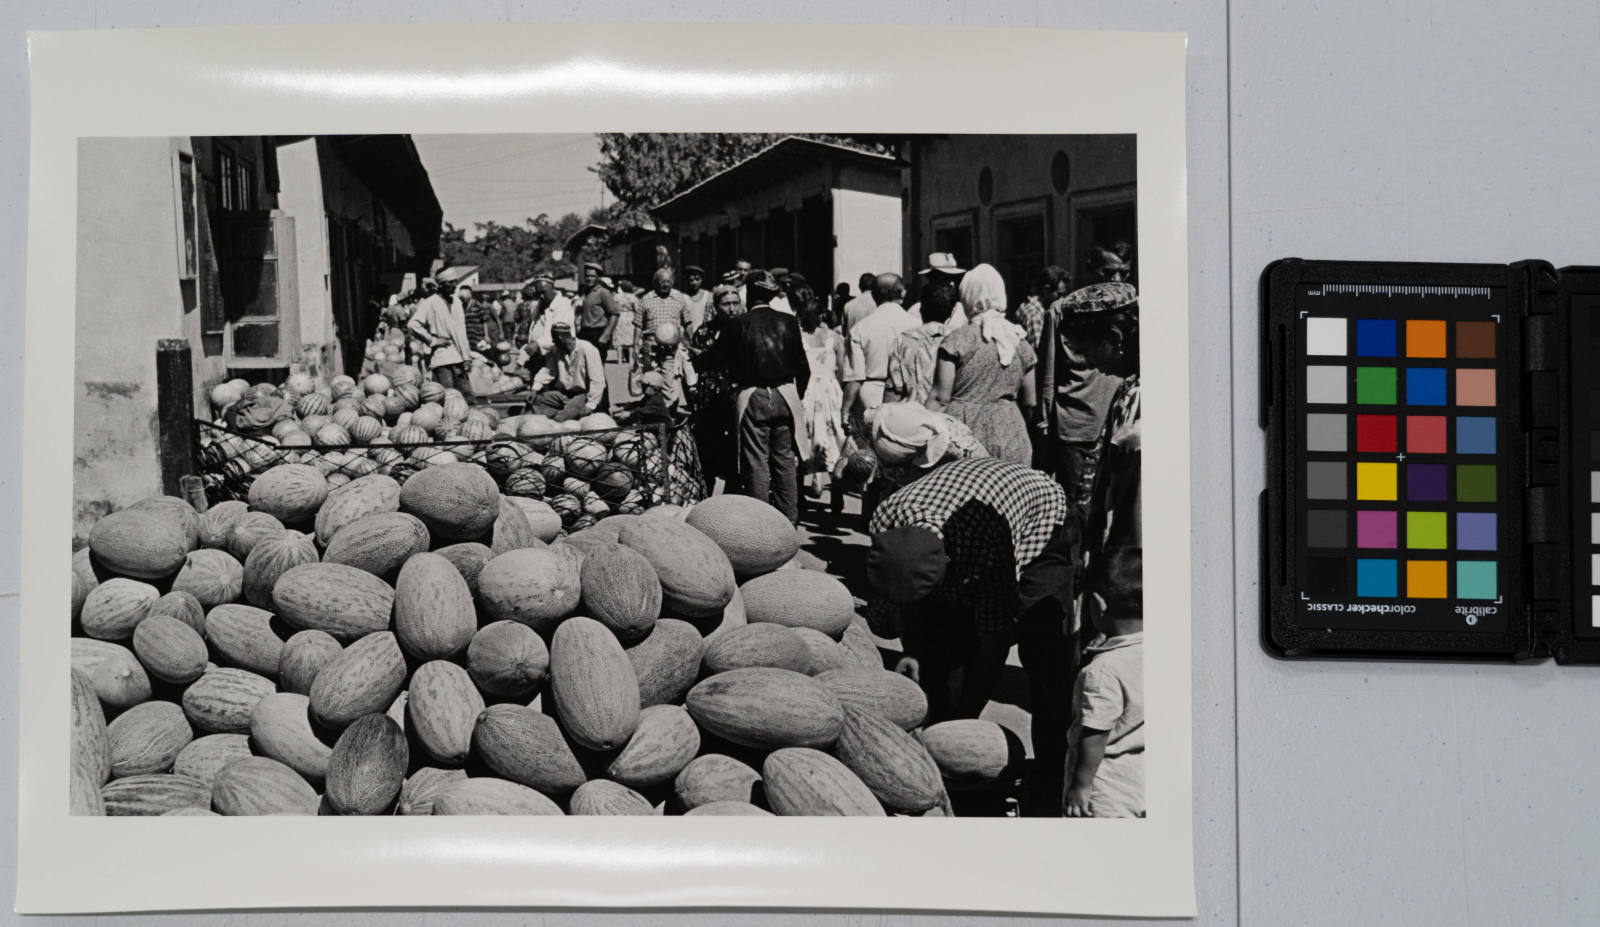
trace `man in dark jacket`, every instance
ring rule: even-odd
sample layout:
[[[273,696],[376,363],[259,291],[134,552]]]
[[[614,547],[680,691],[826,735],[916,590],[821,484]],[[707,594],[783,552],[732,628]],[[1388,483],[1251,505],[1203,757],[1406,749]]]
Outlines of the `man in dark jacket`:
[[[769,273],[755,272],[746,280],[748,311],[735,319],[702,360],[710,368],[726,370],[735,390],[740,456],[747,494],[777,506],[793,523],[799,522],[798,459],[809,456],[809,443],[800,402],[811,375],[796,317],[770,307],[781,291]]]

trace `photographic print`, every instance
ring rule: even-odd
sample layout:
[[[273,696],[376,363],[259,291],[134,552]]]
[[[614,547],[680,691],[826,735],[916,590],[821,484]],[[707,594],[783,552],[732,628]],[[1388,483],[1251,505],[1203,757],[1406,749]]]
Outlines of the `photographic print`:
[[[968,821],[995,843],[1095,841],[1094,833],[1188,833],[1188,802],[1162,804],[1150,783],[1188,779],[1188,741],[1146,723],[1143,411],[1153,408],[1157,448],[1182,440],[1183,394],[1142,389],[1143,352],[1183,350],[1182,258],[1147,230],[1149,135],[1140,131],[818,131],[815,117],[755,130],[617,131],[341,131],[294,134],[264,113],[257,134],[82,133],[71,138],[75,272],[71,292],[70,542],[55,553],[71,584],[54,604],[29,599],[70,652],[42,696],[62,692],[55,782],[33,782],[79,828],[98,818],[301,818],[296,834],[427,842],[432,827],[570,841],[641,836],[731,850],[743,839],[788,841],[785,818],[896,818],[872,839],[923,841]],[[830,863],[854,837],[807,831]],[[1187,482],[1186,460],[1160,457],[1157,478]],[[1173,576],[1171,545],[1151,550],[1156,576]],[[353,832],[336,818],[384,817]],[[462,890],[449,903],[495,903]]]
[[[74,517],[75,814],[621,814],[1135,816],[1143,815],[1135,144],[1133,136],[839,136],[609,133],[571,136],[264,136],[86,139],[81,142]]]

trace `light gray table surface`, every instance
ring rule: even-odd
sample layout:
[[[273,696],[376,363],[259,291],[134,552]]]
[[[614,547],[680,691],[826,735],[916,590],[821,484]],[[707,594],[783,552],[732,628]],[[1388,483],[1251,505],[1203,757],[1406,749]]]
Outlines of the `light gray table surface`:
[[[1194,463],[1194,758],[1196,879],[1202,923],[1372,925],[1600,924],[1600,669],[1273,661],[1258,648],[1256,496],[1262,486],[1264,440],[1256,425],[1256,275],[1275,257],[1417,260],[1600,262],[1600,6],[1589,2],[1498,3],[1349,0],[1343,3],[1203,2],[995,2],[814,0],[808,4],[725,0],[538,2],[531,0],[242,2],[238,0],[12,0],[0,6],[0,278],[4,280],[0,374],[0,667],[17,665],[22,290],[25,248],[27,91],[24,29],[304,22],[623,20],[924,23],[1185,31],[1189,37],[1189,187],[1192,444]],[[1039,920],[969,916],[849,914],[268,912],[52,919],[52,923],[315,924],[671,925],[738,924],[995,925]],[[16,687],[14,673],[0,676],[0,816],[15,831]],[[10,898],[15,841],[0,841],[0,897]],[[1038,104],[1067,106],[1088,88],[1038,88]]]

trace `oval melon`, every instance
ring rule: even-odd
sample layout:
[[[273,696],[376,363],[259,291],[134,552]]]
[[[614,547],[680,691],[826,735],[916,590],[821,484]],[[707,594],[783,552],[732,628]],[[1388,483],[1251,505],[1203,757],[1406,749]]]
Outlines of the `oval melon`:
[[[244,563],[242,590],[244,599],[251,605],[269,610],[275,607],[272,593],[278,579],[291,568],[302,564],[318,562],[319,558],[315,545],[307,538],[296,533],[284,532],[278,535],[266,537],[253,546]]]
[[[295,628],[322,630],[342,640],[351,640],[389,627],[395,591],[381,579],[363,570],[349,565],[318,562],[298,565],[284,572],[273,586],[273,599],[276,612]]]
[[[470,588],[455,566],[444,557],[434,553],[418,552],[409,557],[399,571],[394,594],[394,629],[402,648],[416,660],[433,660],[453,657],[463,651],[471,641],[477,629],[477,616]]]
[[[662,588],[654,568],[642,554],[618,544],[600,542],[588,546],[580,573],[583,611],[609,628],[624,644],[641,639],[650,632],[660,615],[662,604]]]
[[[489,705],[478,719],[472,740],[473,752],[492,771],[505,778],[553,796],[568,795],[588,778],[554,719],[532,708],[513,704]]]
[[[273,616],[271,612],[248,605],[226,604],[212,608],[206,619],[206,636],[221,663],[268,677],[275,677],[279,670],[283,642],[272,625]]]
[[[431,758],[446,765],[459,765],[467,759],[475,725],[486,704],[466,671],[456,664],[436,659],[417,668],[410,681],[407,692],[406,713],[408,731]]]
[[[534,789],[507,780],[483,777],[465,779],[447,784],[435,794],[432,804],[432,815],[563,815],[560,807],[552,800]]]
[[[570,798],[569,805],[572,815],[616,815],[649,816],[655,813],[651,804],[644,796],[623,784],[611,780],[598,779],[589,781],[578,787]]]
[[[197,738],[182,750],[175,759],[172,772],[201,780],[209,790],[219,772],[234,761],[251,756],[249,737],[244,734],[212,734]]]
[[[194,595],[206,610],[218,605],[236,601],[242,592],[244,576],[243,566],[227,552],[208,548],[201,548],[190,553],[171,585],[171,591],[187,591]]]
[[[248,496],[250,508],[269,513],[286,526],[307,523],[314,517],[328,495],[329,488],[326,478],[314,467],[304,464],[279,464],[260,474],[251,484]]]
[[[891,721],[847,703],[844,710],[845,723],[836,746],[836,752],[841,762],[854,773],[885,806],[894,811],[914,814],[924,812],[938,805],[944,796],[944,788],[939,768],[922,743]]]
[[[467,649],[467,668],[474,682],[483,693],[498,698],[527,698],[537,691],[547,680],[549,673],[549,651],[543,640],[531,627],[514,621],[497,621],[484,626],[473,637]]]
[[[762,769],[766,798],[775,812],[786,816],[886,816],[883,808],[867,786],[839,760],[819,750],[801,747],[779,749],[768,755]]]
[[[343,526],[329,541],[322,559],[324,563],[336,563],[355,567],[387,581],[391,580],[410,556],[428,550],[431,540],[428,530],[419,519],[406,513],[393,512],[369,515]]]
[[[82,777],[98,796],[99,787],[109,778],[111,765],[110,747],[104,710],[94,690],[93,684],[85,673],[72,669],[71,674],[71,767],[73,775]]]
[[[189,539],[183,523],[170,513],[151,508],[131,508],[111,513],[99,519],[88,533],[88,548],[96,560],[115,575],[140,579],[158,579],[173,574],[183,565],[190,549]]]
[[[160,615],[177,618],[203,636],[205,611],[193,594],[181,591],[168,593],[158,599],[151,606],[145,620]]]
[[[766,623],[812,628],[838,640],[849,625],[854,614],[854,600],[848,588],[839,580],[827,574],[808,570],[780,570],[747,581],[739,588],[747,619],[751,624]]]
[[[703,668],[709,675],[746,667],[778,667],[801,673],[808,673],[812,666],[811,652],[801,637],[790,628],[774,624],[749,624],[719,631],[706,640]]]
[[[359,718],[340,735],[330,757],[326,788],[326,801],[338,813],[348,815],[375,815],[385,813],[397,799],[404,781],[409,759],[406,737],[396,723],[384,715],[374,713]]]
[[[311,786],[292,769],[281,762],[264,757],[250,757],[231,764],[218,773],[211,790],[211,806],[220,814],[228,816],[247,816],[290,813],[309,816],[317,813],[318,798]]]
[[[491,475],[482,467],[468,462],[427,468],[412,476],[402,487],[400,499],[402,509],[416,515],[438,536],[458,540],[470,540],[480,538],[490,530],[499,512],[501,494]]]
[[[268,512],[253,511],[246,513],[233,522],[228,534],[227,549],[240,563],[245,562],[256,545],[266,538],[285,535],[286,529],[280,521]]]
[[[920,732],[920,739],[946,779],[955,782],[988,783],[1016,775],[1024,760],[1024,751],[1020,740],[1014,733],[992,721],[977,719],[957,719],[931,725]]]
[[[401,487],[391,476],[375,473],[360,477],[330,492],[315,518],[314,529],[317,542],[326,546],[340,529],[366,516],[399,511]]]
[[[204,672],[208,661],[208,652],[205,639],[184,621],[169,615],[154,615],[146,618],[135,629],[132,642],[134,652],[151,676],[163,682],[182,685],[194,681]]]
[[[928,706],[926,695],[920,686],[908,677],[892,671],[861,668],[848,668],[827,671],[816,676],[817,681],[828,687],[842,705],[854,707],[886,719],[905,731],[921,726],[927,716]]]
[[[295,633],[285,642],[281,651],[278,673],[279,686],[282,691],[308,695],[318,673],[342,652],[342,647],[336,638],[326,632],[317,630],[304,630]]]
[[[503,495],[500,500],[499,511],[494,523],[490,538],[491,549],[497,554],[516,549],[546,546],[545,542],[537,536],[523,509],[511,501],[512,497]]]
[[[605,769],[611,780],[633,788],[644,789],[670,781],[699,753],[701,740],[698,729],[686,710],[677,705],[656,705],[641,711],[636,729],[624,747]]]
[[[674,778],[674,795],[685,808],[690,809],[717,802],[754,802],[761,792],[761,775],[759,771],[741,761],[725,755],[710,753],[692,759]]]
[[[663,619],[657,622],[646,637],[629,648],[627,653],[639,683],[641,706],[647,706],[680,702],[700,675],[705,643],[700,633],[692,624],[676,619]]]
[[[322,784],[327,775],[333,746],[313,725],[308,697],[297,693],[280,692],[268,695],[261,699],[252,710],[249,725],[251,742],[256,752],[285,764],[314,785]]]
[[[782,513],[770,504],[750,496],[731,493],[709,497],[697,503],[687,516],[686,523],[709,537],[727,556],[736,574],[743,576],[757,576],[777,569],[794,557],[800,546],[800,534]]]
[[[146,671],[133,652],[119,644],[87,638],[72,638],[71,643],[71,668],[87,678],[100,702],[108,712],[120,711],[149,699],[152,693],[151,683]]]
[[[791,670],[768,667],[750,667],[716,674],[695,685],[687,695],[686,708],[703,729],[735,744],[764,750],[787,746],[826,747],[836,741],[843,724],[842,706],[828,689],[810,677]]]
[[[551,543],[561,534],[562,526],[560,515],[542,500],[515,495],[509,495],[505,498],[522,513],[527,520],[534,537],[545,543]]]
[[[468,779],[466,771],[461,769],[446,769],[426,766],[418,769],[408,777],[401,790],[396,809],[399,815],[431,815],[433,811],[433,802],[438,793],[450,784]]]
[[[197,540],[203,547],[218,549],[226,549],[228,536],[234,523],[249,510],[245,502],[237,500],[224,500],[212,506],[200,516]]]
[[[209,670],[187,688],[182,695],[183,710],[195,729],[207,733],[244,733],[248,731],[252,712],[259,701],[274,692],[273,683],[267,678],[241,669],[219,668]]]
[[[210,790],[201,782],[191,777],[169,773],[130,776],[107,783],[101,790],[105,813],[111,816],[158,816],[178,808],[202,806],[210,802]]]
[[[312,715],[317,722],[331,729],[342,729],[363,715],[383,712],[400,692],[406,680],[406,663],[393,632],[379,632],[366,635],[348,646],[317,674],[309,696]]]
[[[464,542],[436,548],[433,552],[449,560],[467,583],[469,589],[475,601],[478,597],[478,579],[483,567],[496,555],[488,546],[478,542]]]
[[[671,518],[643,517],[623,528],[619,535],[619,543],[640,552],[655,569],[662,586],[664,606],[674,614],[692,618],[706,618],[720,614],[727,605],[736,588],[732,566],[723,552],[711,539],[688,525]]]
[[[590,618],[572,617],[555,628],[551,645],[551,692],[556,712],[564,730],[577,744],[592,750],[613,750],[621,748],[633,734],[640,720],[640,702],[637,678],[624,650],[609,628]]]
[[[97,585],[87,595],[79,617],[83,632],[91,638],[109,641],[126,641],[132,636],[138,624],[144,620],[153,604],[161,597],[156,587],[138,580],[116,577]]]
[[[543,633],[551,633],[561,620],[575,611],[580,599],[580,561],[563,555],[553,547],[513,550],[497,556],[484,566],[478,577],[479,599],[485,613],[491,620],[514,620],[526,624]]]

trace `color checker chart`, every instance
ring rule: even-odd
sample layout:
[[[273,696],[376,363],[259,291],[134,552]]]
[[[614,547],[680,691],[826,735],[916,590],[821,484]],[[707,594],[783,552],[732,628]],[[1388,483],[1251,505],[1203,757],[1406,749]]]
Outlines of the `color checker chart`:
[[[1503,290],[1489,287],[1451,288],[1322,284],[1302,286],[1296,296],[1298,370],[1299,496],[1294,507],[1298,525],[1299,595],[1303,622],[1327,627],[1494,631],[1505,628],[1502,530],[1507,498],[1506,449]]]

